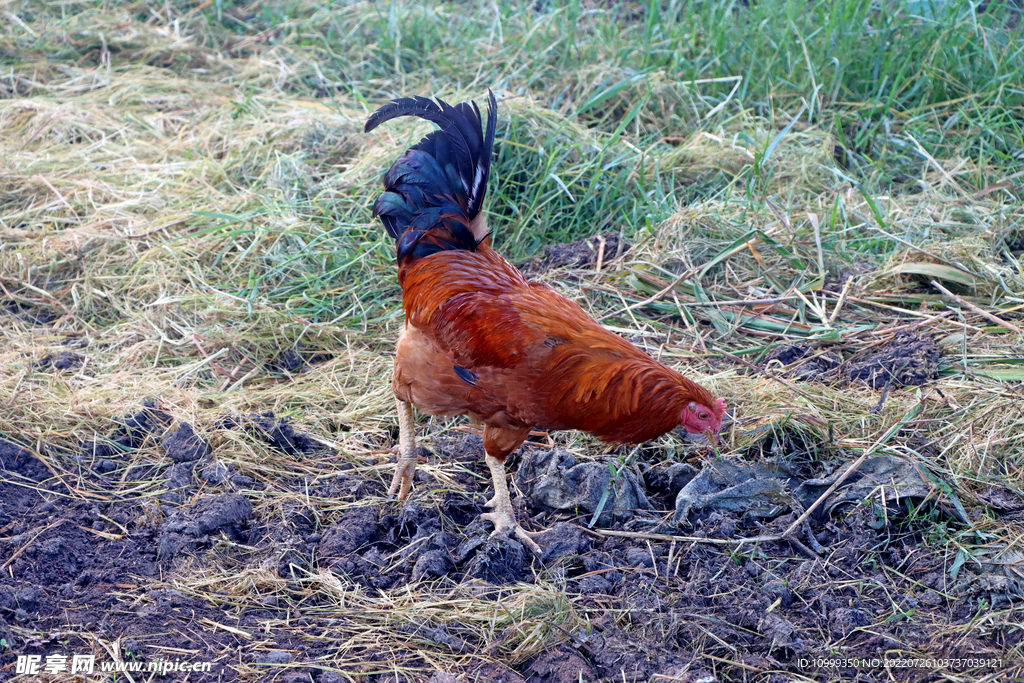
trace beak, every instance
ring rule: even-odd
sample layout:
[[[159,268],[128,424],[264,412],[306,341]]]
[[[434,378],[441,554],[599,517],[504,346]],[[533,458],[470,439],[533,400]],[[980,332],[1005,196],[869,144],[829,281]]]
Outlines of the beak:
[[[716,446],[720,444],[720,434],[709,429],[705,429],[703,434],[707,439],[709,443],[713,444]],[[687,437],[688,433],[684,427],[680,426],[673,429],[673,432],[685,439]]]

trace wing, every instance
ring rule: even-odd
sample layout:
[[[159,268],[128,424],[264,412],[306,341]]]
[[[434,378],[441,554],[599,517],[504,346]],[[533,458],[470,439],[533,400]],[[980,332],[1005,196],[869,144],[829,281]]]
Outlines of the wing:
[[[683,377],[658,363],[624,339],[600,326],[578,305],[542,283],[530,282],[483,244],[476,252],[442,252],[416,262],[402,277],[407,323],[429,338],[449,364],[450,380],[463,383],[518,423],[549,429],[583,429],[611,441],[638,442],[662,433],[678,424],[681,409],[672,401],[658,401],[655,395],[675,391]]]
[[[527,287],[508,294],[465,293],[448,300],[435,317],[434,337],[457,367],[455,374],[505,405],[505,412],[519,422],[547,429],[582,429],[612,442],[642,442],[676,427],[682,408],[673,400],[658,400],[657,395],[674,395],[682,379],[622,338],[601,327],[576,304],[543,284],[530,283]]]
[[[476,374],[487,369],[511,369],[528,360],[542,345],[544,333],[525,320],[512,295],[481,292],[466,292],[451,297],[433,317],[430,335],[458,366]]]
[[[523,365],[542,366],[561,347],[576,342],[581,335],[590,336],[596,331],[596,352],[600,350],[602,337],[609,336],[614,347],[622,341],[596,324],[578,305],[562,296],[546,285],[531,282],[526,287],[508,292],[464,292],[451,297],[433,317],[431,335],[460,367],[477,373],[489,369],[513,369]]]

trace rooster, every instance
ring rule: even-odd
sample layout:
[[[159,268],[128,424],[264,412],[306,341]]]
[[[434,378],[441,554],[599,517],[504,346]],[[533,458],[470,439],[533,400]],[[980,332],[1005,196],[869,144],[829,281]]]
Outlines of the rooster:
[[[531,534],[516,522],[507,487],[504,460],[523,443],[532,429],[586,431],[610,443],[642,443],[681,426],[689,433],[705,433],[717,442],[726,403],[692,381],[648,356],[635,346],[599,325],[579,305],[542,283],[529,281],[492,248],[482,207],[489,175],[497,114],[495,97],[489,90],[486,132],[476,102],[451,105],[419,97],[395,99],[375,112],[364,125],[366,133],[396,117],[413,116],[429,120],[439,127],[397,159],[384,178],[385,192],[376,199],[373,210],[397,245],[398,281],[402,289],[406,324],[398,340],[392,383],[399,414],[399,462],[387,495],[404,499],[411,489],[416,462],[413,406],[425,413],[441,416],[465,415],[483,424],[483,444],[495,491],[482,518],[494,524],[494,534],[513,533],[534,552],[541,551]]]

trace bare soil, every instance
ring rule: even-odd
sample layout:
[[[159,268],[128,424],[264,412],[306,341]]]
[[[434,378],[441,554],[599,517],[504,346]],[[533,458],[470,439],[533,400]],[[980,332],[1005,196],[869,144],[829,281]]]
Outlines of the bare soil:
[[[560,268],[583,269],[596,267],[600,258],[602,265],[607,263],[627,252],[630,247],[629,243],[617,233],[607,232],[603,234],[567,243],[555,243],[545,246],[540,252],[519,265],[519,270],[528,277],[533,276]]]
[[[854,382],[880,390],[889,387],[919,386],[937,378],[940,350],[933,338],[925,334],[903,332],[879,348],[863,348],[852,350],[845,362],[830,344],[798,342],[777,347],[766,358],[766,365],[774,364],[783,366],[786,376],[799,380],[842,384]]]
[[[642,537],[614,537],[586,528],[589,517],[533,508],[521,497],[517,514],[526,528],[552,530],[541,539],[544,557],[534,557],[513,539],[490,537],[490,527],[478,518],[489,492],[481,479],[477,436],[434,441],[432,452],[421,448],[424,463],[440,458],[464,464],[470,495],[438,491],[431,477],[421,472],[410,501],[382,504],[382,481],[345,473],[305,490],[302,481],[259,482],[205,463],[206,445],[187,424],[170,431],[163,412],[153,405],[125,418],[108,442],[83,444],[82,475],[111,496],[82,496],[51,473],[31,451],[9,440],[0,442],[0,636],[9,646],[0,657],[0,681],[13,677],[16,654],[50,653],[57,645],[76,652],[96,650],[95,632],[119,643],[124,656],[146,659],[175,651],[214,653],[214,672],[191,680],[235,680],[237,662],[265,664],[269,680],[335,682],[343,671],[358,681],[455,680],[556,682],[677,680],[710,682],[758,674],[757,680],[789,680],[794,673],[820,680],[940,680],[929,669],[820,669],[800,661],[833,656],[873,658],[918,652],[935,657],[997,656],[1020,640],[1020,631],[965,628],[994,598],[983,591],[954,591],[945,561],[931,551],[918,529],[935,529],[935,519],[914,522],[906,515],[882,521],[867,506],[848,507],[841,515],[813,522],[813,541],[825,550],[819,554],[781,541],[737,548],[700,541],[780,532],[795,519],[790,511],[773,519],[748,520],[716,511],[693,520],[688,539],[670,542]],[[359,658],[381,666],[348,670],[334,657],[345,627],[300,585],[304,575],[329,570],[341,584],[392,593],[407,587],[437,596],[469,590],[482,599],[501,601],[516,585],[558,581],[585,627],[573,632],[553,627],[550,647],[524,661],[502,661],[494,647],[458,622],[423,621],[403,627],[411,644],[397,663],[393,652],[367,650]],[[254,602],[226,592],[175,590],[213,567],[243,572],[265,565],[286,589]],[[219,429],[248,429],[276,449],[307,459],[331,454],[316,441],[266,414],[221,420]],[[641,478],[655,508],[618,527],[669,520],[678,482],[663,464],[640,463]],[[298,505],[273,518],[253,513],[265,487],[293,487],[299,499],[354,502],[326,525],[315,506]],[[133,467],[124,453],[162,441],[167,460],[165,468]],[[167,480],[160,503],[122,496],[139,480],[158,476]],[[459,670],[437,672],[430,653],[463,654]],[[544,448],[528,442],[519,454]]]

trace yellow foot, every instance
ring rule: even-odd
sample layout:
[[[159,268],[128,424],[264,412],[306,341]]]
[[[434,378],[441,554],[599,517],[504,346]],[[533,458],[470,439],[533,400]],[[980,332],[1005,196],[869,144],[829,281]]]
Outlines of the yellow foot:
[[[511,532],[528,548],[537,555],[542,555],[542,550],[533,538],[540,536],[547,532],[528,532],[519,525],[510,509],[506,511],[500,509],[490,512],[481,514],[481,518],[492,523],[495,528],[491,535],[507,534]],[[493,501],[487,501],[486,507],[493,507]]]
[[[397,495],[397,500],[404,500],[407,496],[411,488],[414,479],[417,461],[415,456],[408,458],[400,458],[397,466],[396,471],[388,491],[387,501],[393,500]]]
[[[410,491],[413,481],[417,459],[415,442],[414,419],[411,404],[396,398],[397,403],[399,422],[399,443],[397,448],[399,455],[398,463],[394,477],[389,487],[387,500],[392,501],[397,493],[398,500],[404,500]]]

